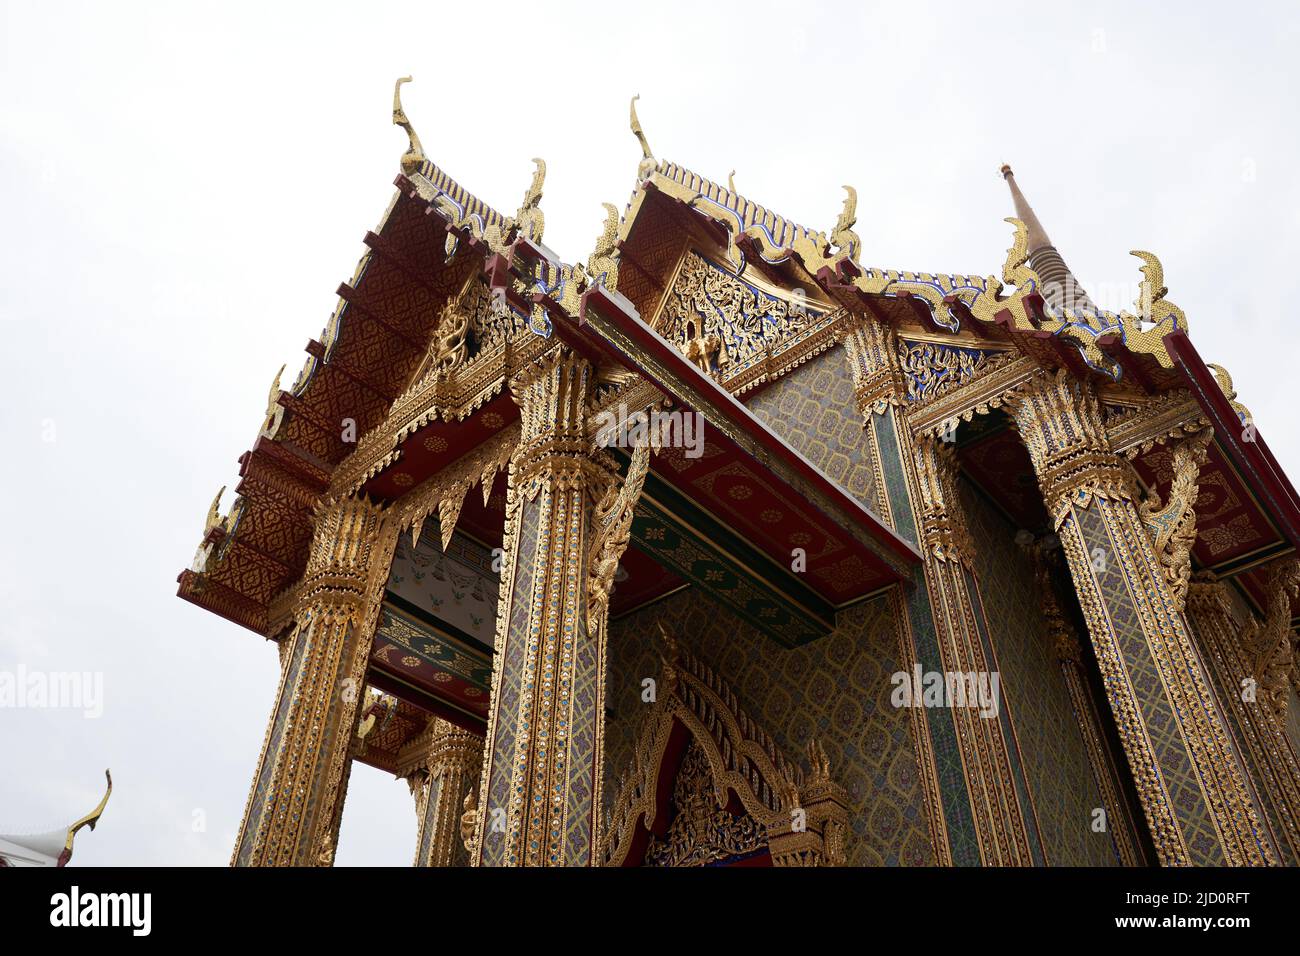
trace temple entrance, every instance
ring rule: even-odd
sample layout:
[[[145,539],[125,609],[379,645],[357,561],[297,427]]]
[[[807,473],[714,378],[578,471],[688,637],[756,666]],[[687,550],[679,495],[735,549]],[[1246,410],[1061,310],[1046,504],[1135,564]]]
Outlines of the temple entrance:
[[[656,698],[644,720],[633,756],[608,820],[601,849],[602,864],[610,866],[836,866],[844,863],[844,841],[848,824],[849,795],[831,779],[826,757],[814,739],[809,746],[810,773],[806,775],[742,709],[730,687],[704,663],[666,636]]]

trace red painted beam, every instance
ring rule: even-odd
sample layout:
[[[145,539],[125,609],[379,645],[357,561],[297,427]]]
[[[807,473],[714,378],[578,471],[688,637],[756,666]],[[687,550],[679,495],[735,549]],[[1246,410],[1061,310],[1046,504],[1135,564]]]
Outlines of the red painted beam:
[[[437,301],[443,301],[445,297],[442,292],[424,278],[389,239],[368,230],[363,239],[364,244],[397,268],[413,283],[418,286]]]
[[[1097,343],[1102,352],[1119,364],[1124,373],[1130,377],[1147,394],[1153,394],[1156,389],[1137,357],[1128,349],[1121,336],[1114,333],[1098,337]]]
[[[391,335],[417,351],[422,352],[427,349],[427,343],[422,343],[397,327],[380,315],[378,311],[366,303],[363,296],[358,290],[347,283],[341,283],[335,293],[348,304],[349,308],[356,309],[364,317],[376,323]]]
[[[311,339],[304,350],[317,358],[321,363],[337,370],[366,391],[391,405],[397,395],[381,389],[363,376],[343,363],[336,357],[333,361],[328,363],[324,362],[326,351],[325,346],[317,340]]]

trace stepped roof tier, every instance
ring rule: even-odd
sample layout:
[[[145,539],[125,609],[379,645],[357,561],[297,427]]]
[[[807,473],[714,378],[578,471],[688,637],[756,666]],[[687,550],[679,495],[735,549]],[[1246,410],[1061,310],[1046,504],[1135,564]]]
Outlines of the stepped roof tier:
[[[288,389],[276,377],[251,448],[239,458],[239,484],[228,512],[212,501],[194,563],[179,575],[179,596],[271,639],[281,639],[290,623],[294,586],[307,566],[314,514],[322,502],[359,492],[392,508],[419,539],[418,501],[453,501],[442,512],[444,542],[458,527],[488,547],[500,542],[490,514],[521,427],[509,381],[558,338],[593,362],[599,408],[663,406],[700,412],[709,425],[711,446],[834,557],[806,576],[791,575],[786,538],[754,519],[766,502],[732,500],[676,448],[658,452],[646,482],[647,518],[678,534],[685,525],[738,559],[730,570],[767,598],[761,617],[774,637],[797,644],[827,632],[836,612],[907,576],[920,559],[916,548],[771,430],[749,407],[764,387],[838,344],[848,315],[868,314],[906,340],[966,355],[994,408],[1015,384],[1046,368],[1098,383],[1113,447],[1126,453],[1151,489],[1168,487],[1170,453],[1164,442],[1190,419],[1215,428],[1200,486],[1217,507],[1204,507],[1193,557],[1199,568],[1237,577],[1260,607],[1265,589],[1251,569],[1300,545],[1300,501],[1221,369],[1206,365],[1189,338],[1187,317],[1168,299],[1160,260],[1139,250],[1143,292],[1132,313],[1099,311],[1080,289],[1064,307],[1047,286],[1075,281],[1006,167],[1017,217],[1008,219],[1011,243],[997,275],[902,271],[864,264],[852,187],[830,232],[809,229],[653,153],[632,105],[632,127],[643,150],[633,193],[622,213],[608,202],[605,226],[586,262],[565,262],[543,244],[542,161],[515,214],[506,216],[476,197],[429,160],[395,93],[394,121],[409,133],[393,197],[350,280],[339,286],[337,307]],[[1008,428],[988,426],[963,448],[963,463],[1022,527],[1042,522],[1041,505],[1016,492],[1029,467]],[[739,338],[710,344],[673,300],[674,279],[687,267],[697,272],[699,294],[741,295],[763,319]],[[623,611],[683,586],[684,574],[655,565],[652,547],[636,540],[624,559],[647,573],[614,597]],[[941,382],[920,377],[907,383],[920,422],[938,432],[958,417]]]

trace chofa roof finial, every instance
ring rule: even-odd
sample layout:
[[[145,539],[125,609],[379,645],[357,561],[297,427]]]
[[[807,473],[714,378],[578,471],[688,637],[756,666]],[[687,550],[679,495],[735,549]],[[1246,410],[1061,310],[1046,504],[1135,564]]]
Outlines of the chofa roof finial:
[[[639,97],[639,93],[632,97],[630,108],[630,118],[631,130],[637,138],[641,146],[643,154],[643,159],[638,167],[638,180],[646,180],[657,168],[657,162],[654,157],[638,118],[635,105]]]
[[[544,228],[544,216],[540,208],[546,173],[546,164],[543,159],[534,157],[535,170],[532,180],[515,218],[518,235],[538,243],[542,240]]]
[[[846,195],[843,207],[830,238],[832,245],[839,251],[848,254],[850,260],[856,260],[860,247],[860,239],[852,227],[856,224],[857,218],[856,212],[857,198],[856,188],[848,185],[843,185]]]
[[[404,111],[401,104],[400,91],[401,85],[412,81],[411,75],[396,80],[393,98],[393,124],[403,128],[408,135],[409,147],[401,158],[400,163],[403,172],[409,175],[426,159],[419,138]]]

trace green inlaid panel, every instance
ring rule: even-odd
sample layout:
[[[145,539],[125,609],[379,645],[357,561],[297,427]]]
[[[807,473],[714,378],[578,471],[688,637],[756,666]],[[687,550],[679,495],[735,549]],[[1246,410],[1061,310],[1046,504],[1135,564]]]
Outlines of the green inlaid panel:
[[[947,708],[926,708],[926,722],[935,763],[948,838],[954,865],[980,866],[981,861],[953,714]],[[881,414],[871,414],[880,453],[885,489],[897,533],[913,543],[917,543],[917,525],[910,500],[892,408]],[[915,570],[911,587],[906,588],[906,598],[915,658],[924,671],[942,671],[945,665],[939,648],[933,614],[922,567]]]

